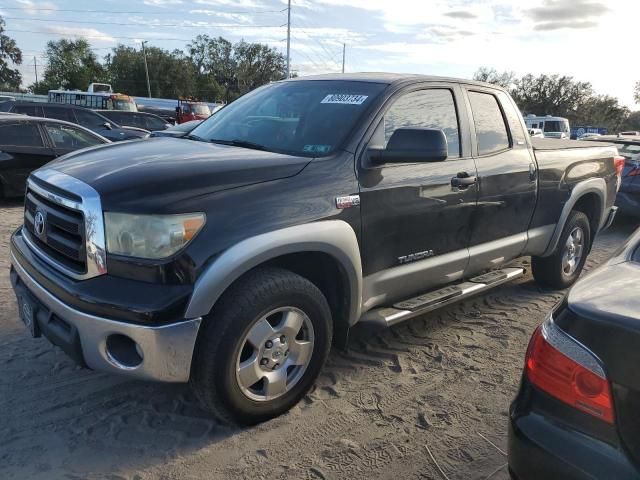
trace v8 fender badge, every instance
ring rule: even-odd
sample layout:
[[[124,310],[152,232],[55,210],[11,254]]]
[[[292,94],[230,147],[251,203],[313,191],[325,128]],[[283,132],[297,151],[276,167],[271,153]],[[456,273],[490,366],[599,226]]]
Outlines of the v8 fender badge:
[[[345,196],[336,197],[336,207],[339,209],[343,209],[361,205],[360,204],[360,199],[359,195],[351,195]]]
[[[404,256],[397,257],[400,264],[404,264],[420,260],[434,256],[435,254],[433,250],[429,250],[421,252],[414,253]]]

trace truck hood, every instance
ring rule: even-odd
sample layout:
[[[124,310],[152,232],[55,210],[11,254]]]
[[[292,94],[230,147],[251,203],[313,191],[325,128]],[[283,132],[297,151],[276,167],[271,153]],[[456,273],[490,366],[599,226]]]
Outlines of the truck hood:
[[[76,178],[90,185],[100,194],[104,210],[144,213],[159,213],[179,209],[178,203],[183,200],[224,190],[293,176],[299,173],[311,160],[306,158],[177,138],[161,137],[140,141],[120,142],[75,152],[49,163],[45,168],[51,168]]]

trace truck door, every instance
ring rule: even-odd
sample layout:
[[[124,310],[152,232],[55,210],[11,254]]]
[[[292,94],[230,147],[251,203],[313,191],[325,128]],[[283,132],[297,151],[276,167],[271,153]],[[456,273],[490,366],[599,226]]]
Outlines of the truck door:
[[[469,87],[467,91],[472,128],[476,131],[472,136],[473,148],[478,173],[479,189],[478,205],[473,217],[470,246],[470,260],[466,275],[499,265],[520,255],[527,243],[527,231],[535,208],[537,196],[537,166],[524,132],[520,115],[510,98],[503,92],[497,90]]]
[[[471,154],[467,119],[461,91],[455,84],[428,88],[424,86],[395,94],[374,122],[375,129],[360,158],[359,174],[363,236],[362,257],[363,261],[365,309],[402,298],[457,279],[462,275],[468,261],[468,246],[472,216],[475,209],[477,193],[475,164]],[[436,162],[373,164],[367,160],[369,148],[384,148],[396,129],[402,127],[416,127],[435,128],[444,131],[448,144],[448,159]]]

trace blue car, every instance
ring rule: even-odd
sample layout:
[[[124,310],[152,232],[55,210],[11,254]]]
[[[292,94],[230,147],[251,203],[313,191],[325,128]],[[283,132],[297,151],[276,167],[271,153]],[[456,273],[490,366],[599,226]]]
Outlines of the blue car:
[[[618,149],[619,154],[625,158],[625,163],[622,178],[622,183],[619,191],[617,195],[616,204],[619,208],[619,213],[640,218],[640,136],[636,135],[621,135],[615,136],[604,136],[588,140],[614,144]]]

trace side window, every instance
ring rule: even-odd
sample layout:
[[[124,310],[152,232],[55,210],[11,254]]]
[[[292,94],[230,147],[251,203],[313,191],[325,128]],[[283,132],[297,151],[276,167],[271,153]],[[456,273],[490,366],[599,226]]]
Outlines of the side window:
[[[75,111],[77,119],[77,123],[89,129],[102,128],[104,123],[109,120],[103,120],[103,118],[89,111],[81,109],[78,109]],[[117,123],[114,119],[113,123]]]
[[[78,149],[96,145],[103,143],[99,139],[79,129],[65,125],[53,124],[47,124],[45,128],[53,141],[55,147],[65,149]]]
[[[503,108],[512,137],[513,142],[520,145],[526,144],[526,134],[523,127],[523,119],[521,113],[507,94],[503,92],[498,92],[498,97]]]
[[[75,123],[76,121],[70,108],[48,107],[44,107],[44,113],[47,118],[51,118],[70,122]]]
[[[165,122],[161,119],[155,117],[149,116],[144,116],[144,117],[146,121],[146,128],[149,130],[163,130],[165,127]]]
[[[510,147],[509,137],[506,125],[496,97],[492,94],[469,91],[469,97],[474,119],[479,155],[486,155],[504,150]]]
[[[394,131],[399,128],[406,127],[420,127],[441,129],[447,137],[449,157],[457,157],[461,156],[460,147],[458,119],[452,91],[445,89],[431,89],[412,92],[404,95],[395,102],[384,115],[384,143],[385,147]]]
[[[5,145],[25,147],[43,147],[44,145],[39,129],[36,124],[25,122],[16,122],[14,123],[4,123],[0,124],[0,144]]]

